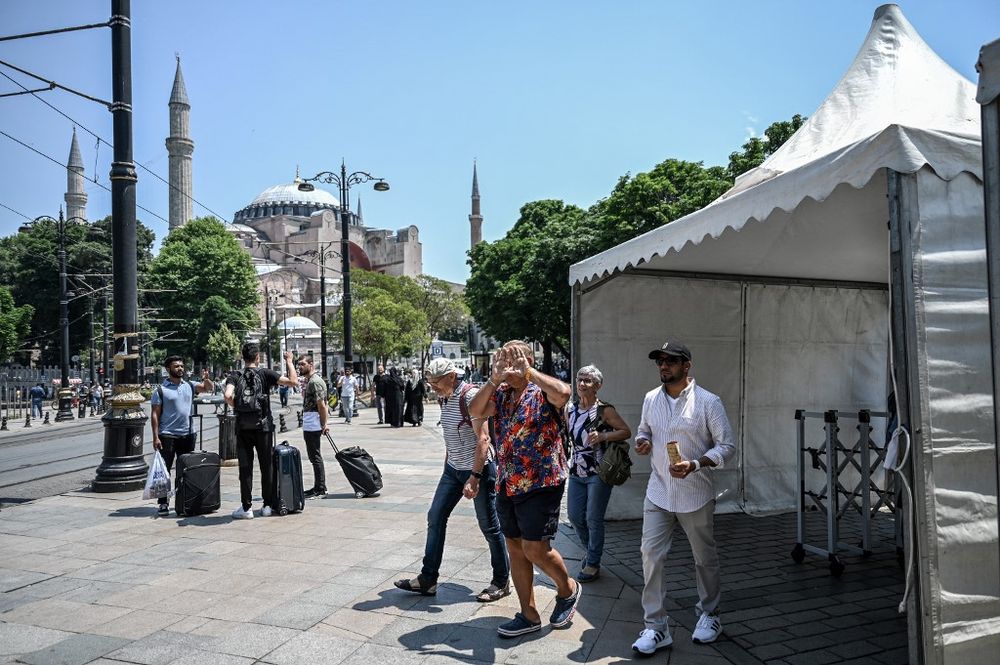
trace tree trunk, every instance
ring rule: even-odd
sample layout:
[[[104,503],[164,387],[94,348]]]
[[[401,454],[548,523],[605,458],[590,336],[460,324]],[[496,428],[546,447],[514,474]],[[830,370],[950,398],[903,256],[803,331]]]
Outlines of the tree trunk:
[[[543,350],[543,359],[542,372],[546,374],[552,375],[554,374],[552,353],[552,340],[543,340],[541,343]]]

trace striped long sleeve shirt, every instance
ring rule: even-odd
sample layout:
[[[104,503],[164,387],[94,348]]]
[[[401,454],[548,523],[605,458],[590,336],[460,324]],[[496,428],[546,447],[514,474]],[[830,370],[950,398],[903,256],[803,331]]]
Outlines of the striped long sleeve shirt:
[[[667,442],[677,441],[682,459],[693,460],[706,456],[713,460],[716,469],[722,468],[735,452],[735,445],[731,427],[721,400],[718,396],[696,385],[691,378],[689,383],[673,404],[663,387],[657,388],[647,393],[644,399],[640,424],[636,438],[649,440],[652,444],[651,457],[651,474],[648,482],[646,496],[654,504],[665,510],[681,513],[694,512],[716,497],[711,476],[712,467],[704,467],[682,479],[670,476]]]

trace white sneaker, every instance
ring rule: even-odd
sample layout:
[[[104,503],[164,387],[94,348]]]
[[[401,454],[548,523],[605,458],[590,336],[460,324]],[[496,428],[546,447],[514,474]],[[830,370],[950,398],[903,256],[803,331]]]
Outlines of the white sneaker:
[[[705,644],[713,642],[722,634],[723,628],[720,620],[717,616],[706,614],[702,614],[697,623],[692,635],[692,640],[694,643]]]
[[[261,516],[264,517],[270,517],[272,514],[272,510],[270,506],[264,506],[261,511]]]
[[[233,511],[232,515],[233,519],[253,519],[254,516],[252,510],[244,510],[241,505],[239,508]]]
[[[647,628],[640,632],[638,639],[633,643],[632,648],[635,652],[645,655],[652,655],[658,649],[672,645],[672,638],[668,632],[662,632]]]

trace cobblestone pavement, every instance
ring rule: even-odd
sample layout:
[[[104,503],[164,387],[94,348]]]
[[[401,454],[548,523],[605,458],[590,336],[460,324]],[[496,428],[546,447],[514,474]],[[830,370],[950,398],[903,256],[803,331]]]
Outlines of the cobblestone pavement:
[[[141,500],[140,493],[98,494],[81,491],[7,507],[0,511],[0,662],[68,665],[128,663],[165,664],[378,664],[623,662],[632,659],[630,646],[641,626],[638,522],[609,523],[608,550],[601,579],[586,586],[576,618],[567,630],[549,629],[509,641],[496,637],[496,626],[517,611],[514,596],[485,606],[472,600],[490,577],[489,554],[469,503],[461,503],[451,519],[438,596],[425,598],[395,590],[391,581],[418,572],[425,536],[425,513],[439,476],[443,455],[436,405],[430,404],[423,428],[376,426],[372,410],[363,410],[353,426],[334,425],[339,445],[361,444],[376,457],[385,478],[385,491],[377,498],[355,500],[330,452],[326,452],[329,496],[308,502],[304,513],[236,522],[229,515],[239,502],[236,468],[222,469],[223,508],[215,514],[191,518],[156,518],[153,503]],[[834,579],[817,556],[796,565],[788,556],[794,541],[794,518],[724,515],[716,520],[724,568],[724,637],[711,646],[690,643],[695,597],[690,549],[679,531],[668,566],[675,645],[658,653],[650,662],[714,664],[737,663],[901,663],[906,661],[906,623],[894,611],[903,585],[889,534],[880,533],[873,556],[864,560],[848,558],[845,575]],[[578,569],[581,552],[568,525],[563,525],[555,543],[573,572]],[[555,594],[550,581],[538,574],[535,589],[543,616],[549,615]],[[285,434],[291,443],[303,447],[299,430]],[[305,463],[306,485],[311,484],[311,468]]]

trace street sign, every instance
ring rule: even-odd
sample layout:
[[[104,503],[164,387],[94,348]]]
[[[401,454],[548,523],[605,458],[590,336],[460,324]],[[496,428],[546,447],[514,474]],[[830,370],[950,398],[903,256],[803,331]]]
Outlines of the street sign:
[[[431,344],[431,354],[432,358],[436,358],[443,357],[444,353],[444,348],[443,344]]]

